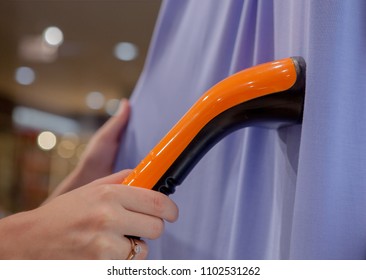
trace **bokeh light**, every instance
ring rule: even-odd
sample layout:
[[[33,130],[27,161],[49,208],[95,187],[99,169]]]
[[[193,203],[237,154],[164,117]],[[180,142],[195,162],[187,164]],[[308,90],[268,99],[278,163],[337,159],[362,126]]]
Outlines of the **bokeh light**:
[[[89,108],[96,110],[101,109],[104,105],[105,99],[103,94],[97,91],[93,91],[88,94],[86,98],[86,103]]]
[[[33,83],[35,79],[36,76],[34,71],[32,68],[23,66],[17,68],[15,74],[15,79],[19,84],[24,85],[29,85]]]
[[[106,111],[108,115],[113,116],[117,111],[119,107],[120,101],[119,99],[111,99],[107,101],[105,107],[105,111]]]
[[[130,61],[135,59],[138,55],[138,49],[136,45],[132,43],[128,42],[121,42],[116,45],[114,50],[114,54],[119,60],[126,61]]]
[[[59,28],[55,26],[51,26],[51,27],[46,28],[44,32],[43,33],[43,37],[45,42],[52,46],[58,46],[62,44],[63,40],[63,33]]]
[[[55,147],[57,142],[57,138],[55,134],[49,131],[44,131],[40,133],[37,138],[37,143],[39,147],[43,150],[47,150],[45,151],[51,150]]]

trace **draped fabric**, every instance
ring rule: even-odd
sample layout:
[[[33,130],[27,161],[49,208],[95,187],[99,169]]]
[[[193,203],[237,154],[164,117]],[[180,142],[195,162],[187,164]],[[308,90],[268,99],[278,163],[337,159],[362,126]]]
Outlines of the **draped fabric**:
[[[362,0],[302,1],[283,0],[275,1],[186,0],[163,2],[145,67],[131,98],[132,114],[116,161],[116,170],[134,167],[209,87],[232,73],[260,63],[291,56],[303,56],[307,63],[306,95],[303,124],[274,130],[254,127],[242,129],[228,136],[208,152],[171,197],[179,205],[180,217],[175,224],[167,224],[163,236],[156,240],[148,241],[151,259],[365,259],[366,253],[366,2]]]

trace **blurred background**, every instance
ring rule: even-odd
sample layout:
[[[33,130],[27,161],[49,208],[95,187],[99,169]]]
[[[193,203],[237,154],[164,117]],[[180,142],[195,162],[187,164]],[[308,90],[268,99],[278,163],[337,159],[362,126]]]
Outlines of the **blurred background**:
[[[129,97],[141,73],[160,5],[160,0],[35,0],[0,0],[0,216],[37,207],[54,187],[73,169],[90,137],[116,110],[120,99]]]

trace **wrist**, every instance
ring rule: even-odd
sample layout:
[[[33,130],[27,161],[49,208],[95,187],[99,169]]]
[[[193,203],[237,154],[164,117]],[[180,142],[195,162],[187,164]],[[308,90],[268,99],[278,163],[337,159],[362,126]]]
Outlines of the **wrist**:
[[[34,223],[31,213],[33,211],[29,211],[25,212],[21,212],[7,217],[0,220],[0,259],[30,259],[31,253],[31,248],[34,243],[35,245],[35,240],[32,240],[31,233]]]

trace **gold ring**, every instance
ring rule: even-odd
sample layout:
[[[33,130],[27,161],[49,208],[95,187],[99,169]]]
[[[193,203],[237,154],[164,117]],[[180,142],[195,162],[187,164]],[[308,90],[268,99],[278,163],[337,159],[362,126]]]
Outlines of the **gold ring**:
[[[133,260],[135,256],[141,252],[141,248],[135,240],[134,238],[128,237],[129,241],[130,239],[131,246],[131,250],[128,256],[127,255],[127,260]]]

